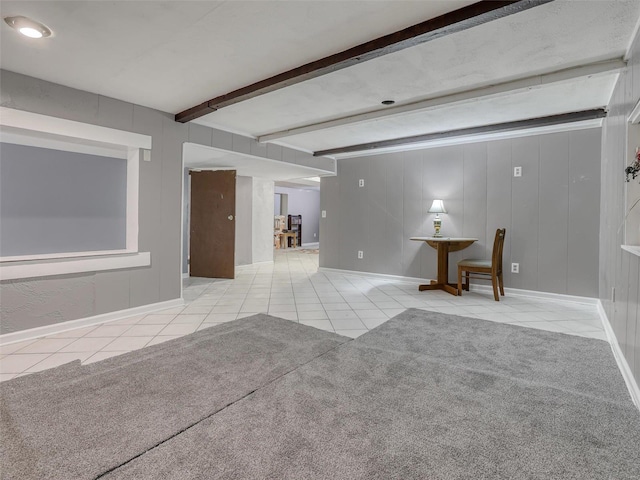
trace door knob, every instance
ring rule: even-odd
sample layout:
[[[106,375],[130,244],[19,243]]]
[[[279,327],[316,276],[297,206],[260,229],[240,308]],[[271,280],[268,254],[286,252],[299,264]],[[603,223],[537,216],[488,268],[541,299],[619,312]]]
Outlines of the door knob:
[[[228,220],[232,221],[234,217],[232,216],[234,215],[229,215],[228,218]]]

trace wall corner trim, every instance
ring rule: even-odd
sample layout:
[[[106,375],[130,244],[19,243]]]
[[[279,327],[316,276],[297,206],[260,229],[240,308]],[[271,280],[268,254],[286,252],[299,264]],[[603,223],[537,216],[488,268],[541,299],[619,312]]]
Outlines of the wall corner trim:
[[[0,335],[0,345],[5,345],[77,329],[98,324],[119,320],[132,316],[151,313],[171,308],[183,306],[185,305],[183,298],[178,298],[172,300],[160,302],[93,316],[29,329],[11,333]]]
[[[610,345],[617,364],[629,391],[632,400],[635,406],[640,410],[640,387],[636,381],[629,365],[620,347],[615,334],[607,316],[601,301],[599,299],[597,305],[601,321],[603,325],[608,341]]]

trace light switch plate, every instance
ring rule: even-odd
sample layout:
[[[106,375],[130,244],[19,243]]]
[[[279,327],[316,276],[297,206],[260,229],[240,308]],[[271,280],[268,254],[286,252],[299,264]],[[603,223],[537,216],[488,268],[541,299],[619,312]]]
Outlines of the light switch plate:
[[[326,218],[326,210],[322,210],[321,215],[322,218]]]

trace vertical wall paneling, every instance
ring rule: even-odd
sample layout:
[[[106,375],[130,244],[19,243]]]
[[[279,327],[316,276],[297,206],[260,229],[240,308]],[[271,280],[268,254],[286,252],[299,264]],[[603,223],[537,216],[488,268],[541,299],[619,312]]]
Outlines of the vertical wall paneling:
[[[484,258],[487,247],[487,241],[492,242],[494,237],[488,239],[486,230],[487,220],[487,147],[486,143],[463,145],[463,157],[464,161],[463,176],[463,223],[461,236],[478,238],[478,241],[463,251],[461,255],[467,258]]]
[[[233,150],[233,135],[232,133],[216,129],[212,129],[212,141],[211,146],[219,148],[229,150]]]
[[[402,275],[415,278],[423,277],[420,266],[420,259],[422,250],[428,247],[422,242],[410,241],[410,237],[431,235],[433,231],[432,222],[427,216],[423,198],[423,176],[416,173],[422,171],[422,151],[416,150],[407,152],[393,164],[402,172],[403,189],[402,194],[402,212],[398,212],[402,217]]]
[[[278,145],[272,144],[268,143],[270,144],[265,145],[267,146],[267,158],[279,161],[282,161],[283,151],[283,147]]]
[[[624,169],[630,161],[626,154],[627,132],[627,117],[640,97],[640,35],[636,35],[630,54],[627,68],[621,72],[608,107],[609,113],[603,125],[601,185],[600,245],[599,292],[605,311],[621,348],[637,382],[640,383],[640,336],[638,324],[638,310],[639,284],[638,279],[639,257],[622,250],[624,218],[625,214],[624,195],[625,190]],[[615,301],[612,301],[612,292],[615,288]]]
[[[244,176],[236,176],[236,210],[235,214],[236,218],[235,225],[236,225],[235,240],[235,265],[246,265],[252,263],[252,191],[252,178]]]
[[[322,267],[339,264],[339,248],[340,230],[339,185],[339,176],[321,177],[320,200],[320,209],[327,213],[326,217],[320,217],[319,230],[320,245],[319,264]],[[325,241],[324,239],[335,239]]]
[[[163,144],[161,192],[161,232],[160,254],[163,259],[160,274],[160,298],[179,298],[181,294],[181,264],[182,254],[180,249],[181,241],[182,190],[183,172],[182,165],[183,143],[188,141],[188,125],[178,123],[168,116],[163,118],[163,135],[161,140]]]
[[[511,142],[506,140],[491,142],[487,143],[487,174],[486,178],[487,186],[487,215],[485,253],[484,258],[490,258],[492,246],[492,241],[498,228],[506,228],[506,233],[503,250],[503,261],[507,266],[512,262],[511,247],[513,234],[512,223],[512,175]],[[506,268],[504,274],[504,280],[505,286],[510,287],[512,279],[510,269]]]
[[[322,228],[337,228],[337,233],[324,235],[321,246],[321,266],[325,267],[430,279],[436,276],[437,257],[435,250],[424,243],[410,241],[409,237],[433,235],[433,214],[427,213],[433,199],[442,198],[448,211],[443,217],[443,236],[470,236],[480,238],[471,248],[450,254],[450,279],[455,278],[457,261],[463,257],[490,257],[496,228],[507,228],[504,253],[506,287],[567,294],[567,283],[575,278],[574,294],[595,297],[599,292],[596,278],[577,278],[589,274],[597,278],[598,262],[599,162],[600,128],[577,131],[377,155],[339,160],[337,177],[323,180],[320,207],[328,212]],[[511,261],[520,263],[521,274],[510,274]],[[513,178],[513,166],[523,167],[523,177]],[[588,236],[575,245],[569,239],[569,230],[573,236]],[[574,185],[569,185],[569,171],[576,174]],[[365,252],[364,260],[356,260],[358,249]],[[364,179],[365,187],[358,187],[358,179]],[[578,167],[569,164],[577,161],[583,162]],[[570,145],[576,145],[570,156]]]
[[[207,127],[193,123],[187,123],[188,133],[188,142],[195,143],[207,146],[212,146],[213,129]]]
[[[523,137],[512,140],[511,180],[512,188],[512,224],[511,231],[506,233],[511,236],[511,262],[519,263],[519,274],[510,274],[509,285],[515,288],[522,288],[526,285],[534,285],[542,279],[538,277],[538,265],[540,236],[553,237],[553,232],[547,229],[547,224],[544,211],[540,209],[540,170],[541,166],[540,143],[540,137]],[[513,167],[522,167],[522,177],[513,176]],[[511,265],[507,264],[503,267],[510,272]],[[560,165],[566,165],[565,161]]]
[[[373,271],[377,268],[381,268],[393,275],[395,268],[390,264],[387,233],[387,177],[386,167],[388,160],[384,154],[369,158],[366,165],[367,175],[365,186],[361,188],[366,198],[366,229],[367,247],[364,251],[364,257],[361,261],[364,271]]]
[[[344,269],[364,271],[363,259],[357,259],[358,250],[368,251],[367,224],[367,190],[369,183],[368,169],[363,157],[342,162],[342,172],[340,180],[339,205],[340,231],[339,237],[340,241],[340,264]],[[358,187],[359,179],[364,179],[364,187]]]
[[[386,238],[387,245],[397,245],[400,247],[390,250],[386,249],[387,264],[389,271],[396,275],[403,275],[402,265],[404,254],[404,226],[403,209],[404,187],[404,173],[402,167],[402,161],[396,158],[392,158],[384,166],[386,169],[386,207],[385,216]]]
[[[189,258],[190,224],[190,177],[188,168],[183,168],[183,205],[182,238],[182,274],[184,275],[189,273],[189,267],[188,262]]]
[[[593,233],[600,230],[600,219],[596,214],[600,207],[600,159],[595,157],[592,153],[601,151],[601,139],[585,130],[569,133],[569,199],[568,222],[568,243],[571,247],[568,251],[568,282],[567,293],[571,295],[588,296],[598,288],[598,266],[591,262],[585,262],[581,259],[591,257],[596,258],[598,254],[598,236]],[[593,192],[598,192],[597,198]]]
[[[95,295],[95,315],[128,308],[131,304],[130,291],[131,286],[130,282],[131,272],[126,271],[118,271],[96,272],[94,281]],[[130,131],[134,131],[134,105],[107,97],[98,96],[98,118],[102,126]]]
[[[567,293],[568,247],[568,206],[569,202],[568,171],[569,147],[568,134],[557,133],[544,136],[540,138],[540,163],[539,228],[540,234],[538,246],[538,290],[559,293]]]
[[[459,147],[445,147],[443,148],[424,150],[423,165],[423,203],[425,214],[431,224],[435,215],[427,212],[434,199],[442,199],[448,214],[441,214],[442,220],[441,235],[450,237],[461,236],[464,216],[463,209],[464,204],[462,191],[464,182],[463,167],[463,150]],[[425,244],[422,248],[423,252],[423,275],[435,276],[437,265],[437,256],[434,250]],[[449,260],[450,279],[457,271],[456,262],[460,259],[462,252],[451,253]]]
[[[159,207],[162,200],[161,186],[162,172],[162,160],[164,153],[164,144],[161,140],[163,133],[163,117],[153,110],[144,107],[134,106],[134,132],[143,134],[151,135],[153,139],[151,162],[140,161],[139,166],[139,251],[151,251],[151,264],[148,268],[132,270],[129,274],[131,279],[131,289],[130,293],[131,303],[130,307],[135,307],[160,301],[160,266],[163,260],[159,257],[160,241],[162,226],[162,216]]]
[[[636,352],[636,334],[638,311],[639,289],[638,277],[639,275],[639,262],[630,262],[629,267],[628,293],[627,295],[628,301],[626,329],[624,333],[622,346],[629,365],[634,365]]]

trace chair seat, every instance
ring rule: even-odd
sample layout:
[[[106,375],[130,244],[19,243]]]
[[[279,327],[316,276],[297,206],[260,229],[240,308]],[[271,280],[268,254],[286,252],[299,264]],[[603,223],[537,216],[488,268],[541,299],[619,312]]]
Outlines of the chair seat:
[[[458,261],[458,266],[465,267],[483,267],[488,268],[490,269],[492,265],[490,260],[472,259],[464,259],[459,262]]]

